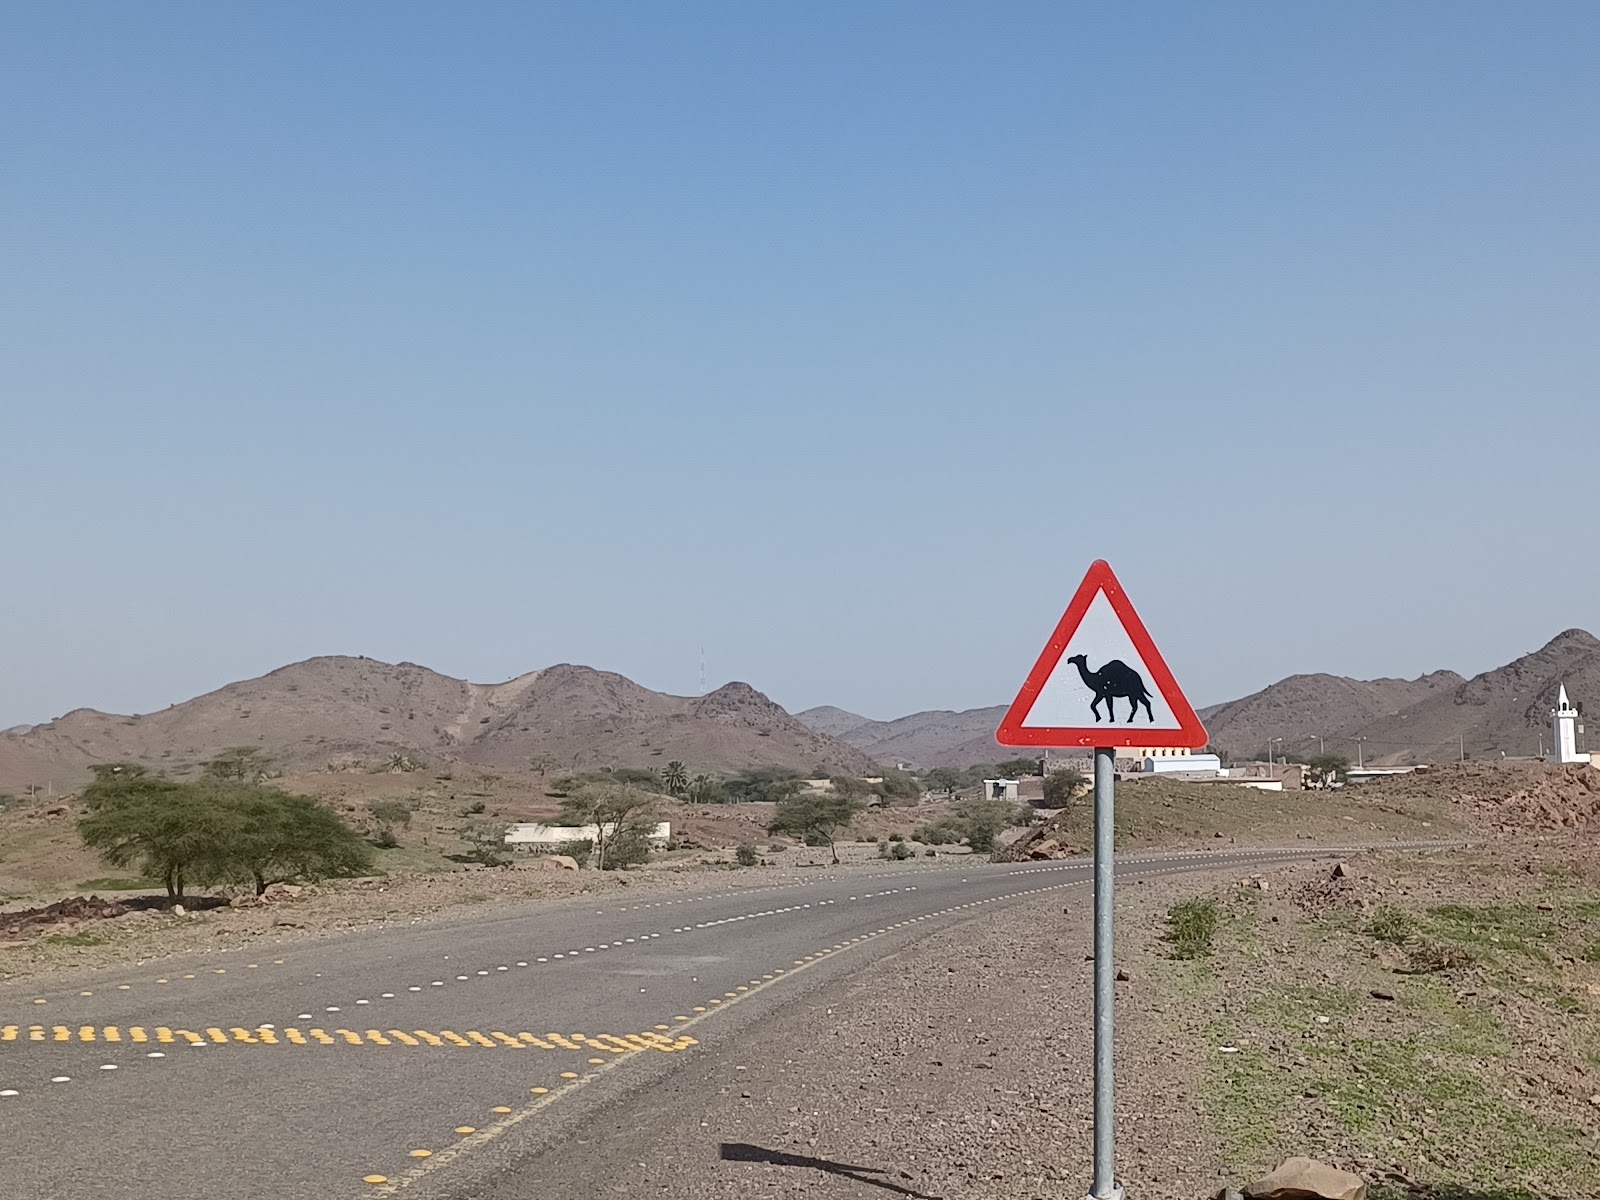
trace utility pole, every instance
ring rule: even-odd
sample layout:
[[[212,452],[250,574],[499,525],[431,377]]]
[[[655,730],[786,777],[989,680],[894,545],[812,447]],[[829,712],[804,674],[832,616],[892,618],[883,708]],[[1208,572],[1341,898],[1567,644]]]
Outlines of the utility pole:
[[[1464,744],[1464,735],[1458,733],[1458,744],[1460,752],[1460,757],[1459,761],[1463,763],[1465,762]]]
[[[1364,737],[1358,737],[1354,740],[1356,741],[1358,756],[1358,769],[1362,769],[1364,765],[1362,755],[1362,743],[1367,739]]]

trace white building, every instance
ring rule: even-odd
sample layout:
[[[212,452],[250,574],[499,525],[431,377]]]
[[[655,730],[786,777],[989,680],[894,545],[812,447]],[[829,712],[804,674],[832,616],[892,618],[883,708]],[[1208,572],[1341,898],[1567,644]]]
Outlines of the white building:
[[[989,799],[1016,802],[1019,798],[1019,781],[1011,779],[986,779],[982,781],[984,798]]]
[[[533,822],[512,824],[505,836],[505,845],[536,851],[546,851],[574,841],[595,841],[600,833],[600,826],[593,824],[582,826],[559,826]],[[652,845],[662,846],[670,840],[670,822],[661,822],[646,836]],[[606,833],[608,837],[615,832],[615,823],[608,823]]]
[[[1553,763],[1590,763],[1591,755],[1587,753],[1580,753],[1577,748],[1577,734],[1583,731],[1583,726],[1579,723],[1582,715],[1581,705],[1575,706],[1570,702],[1563,683],[1559,688],[1557,704],[1551,711],[1553,723],[1553,748],[1547,760]]]
[[[1200,754],[1186,753],[1162,757],[1148,756],[1143,760],[1143,772],[1151,774],[1188,773],[1203,773],[1218,774],[1221,770],[1220,756],[1213,754]]]

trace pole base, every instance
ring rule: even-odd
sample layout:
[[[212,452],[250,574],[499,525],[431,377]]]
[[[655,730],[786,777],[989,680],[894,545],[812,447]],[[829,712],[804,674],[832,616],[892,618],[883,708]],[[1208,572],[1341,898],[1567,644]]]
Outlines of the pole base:
[[[1091,1189],[1084,1200],[1124,1200],[1124,1190],[1120,1184],[1113,1183],[1109,1191],[1101,1192],[1096,1192],[1091,1184]]]

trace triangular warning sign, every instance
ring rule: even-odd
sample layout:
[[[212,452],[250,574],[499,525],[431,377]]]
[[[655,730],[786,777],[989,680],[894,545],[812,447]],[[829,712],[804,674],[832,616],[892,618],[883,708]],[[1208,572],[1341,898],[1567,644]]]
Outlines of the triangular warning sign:
[[[996,732],[1000,745],[1027,747],[1101,747],[1202,748],[1209,740],[1203,725],[1182,692],[1107,562],[1093,563]]]

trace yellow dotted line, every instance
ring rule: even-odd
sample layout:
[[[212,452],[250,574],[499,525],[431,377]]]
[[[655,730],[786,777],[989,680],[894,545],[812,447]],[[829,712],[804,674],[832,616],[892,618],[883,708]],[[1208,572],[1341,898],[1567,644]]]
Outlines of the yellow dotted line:
[[[199,1031],[158,1026],[154,1028],[82,1025],[78,1027],[11,1024],[0,1026],[0,1042],[47,1042],[171,1044],[305,1045],[440,1047],[587,1052],[620,1055],[642,1050],[671,1053],[697,1044],[693,1037],[663,1037],[665,1026],[638,1034],[546,1034],[468,1031],[464,1034],[449,1030],[356,1030],[263,1026],[253,1028],[212,1026]],[[592,1064],[606,1061],[599,1058],[590,1058]]]

